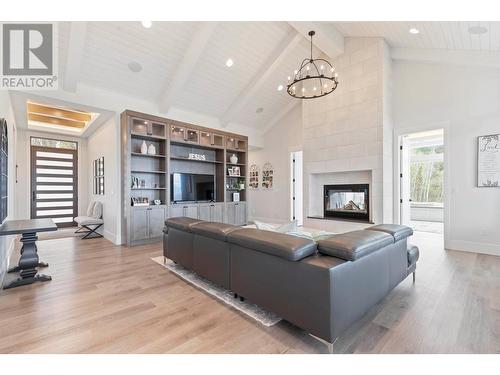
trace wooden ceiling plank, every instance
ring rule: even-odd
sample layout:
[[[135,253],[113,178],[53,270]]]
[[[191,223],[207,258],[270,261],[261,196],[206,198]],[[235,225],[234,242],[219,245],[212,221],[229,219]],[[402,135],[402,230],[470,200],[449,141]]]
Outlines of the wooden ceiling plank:
[[[27,106],[28,110],[28,113],[32,113],[71,120],[74,121],[87,122],[91,121],[92,117],[90,113],[78,112],[66,109],[42,105],[34,103],[28,102]]]
[[[46,124],[62,126],[67,127],[77,128],[81,129],[85,127],[85,122],[76,121],[54,117],[38,114],[32,113],[28,113],[28,120]]]

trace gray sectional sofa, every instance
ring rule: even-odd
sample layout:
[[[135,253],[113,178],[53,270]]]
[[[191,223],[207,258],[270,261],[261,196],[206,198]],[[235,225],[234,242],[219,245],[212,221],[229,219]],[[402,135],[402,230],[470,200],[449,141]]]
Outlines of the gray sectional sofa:
[[[275,314],[315,336],[332,343],[352,324],[357,321],[411,273],[415,272],[419,248],[408,244],[407,239],[413,233],[411,228],[394,224],[372,226],[366,229],[336,235],[316,243],[311,240],[274,232],[203,221],[182,217],[168,219],[165,223],[164,234],[164,256],[225,288]]]

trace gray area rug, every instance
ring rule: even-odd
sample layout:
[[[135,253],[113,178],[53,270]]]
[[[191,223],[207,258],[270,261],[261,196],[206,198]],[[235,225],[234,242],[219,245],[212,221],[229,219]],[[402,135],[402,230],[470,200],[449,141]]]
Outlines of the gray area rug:
[[[238,310],[267,327],[273,326],[279,322],[281,318],[270,312],[264,310],[258,306],[247,302],[243,302],[234,297],[233,293],[216,285],[193,272],[184,268],[161,256],[150,259],[176,274],[188,282],[203,290],[228,305]]]

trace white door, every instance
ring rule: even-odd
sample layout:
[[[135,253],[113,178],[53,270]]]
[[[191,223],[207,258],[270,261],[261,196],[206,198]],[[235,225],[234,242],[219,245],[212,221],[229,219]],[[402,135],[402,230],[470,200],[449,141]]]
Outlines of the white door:
[[[291,152],[290,157],[290,187],[291,201],[290,199],[291,206],[290,217],[292,221],[296,220],[298,226],[303,226],[303,166],[302,151],[297,151],[295,152]]]
[[[411,190],[410,167],[410,152],[409,141],[407,136],[401,136],[400,139],[400,224],[409,226],[410,224],[411,206],[410,208],[411,200]]]

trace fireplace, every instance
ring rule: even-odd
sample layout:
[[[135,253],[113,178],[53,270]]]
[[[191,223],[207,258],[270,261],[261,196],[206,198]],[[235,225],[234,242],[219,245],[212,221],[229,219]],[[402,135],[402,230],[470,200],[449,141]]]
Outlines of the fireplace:
[[[370,218],[369,205],[369,184],[344,184],[342,185],[324,185],[324,218],[340,218],[363,221],[369,222]]]

